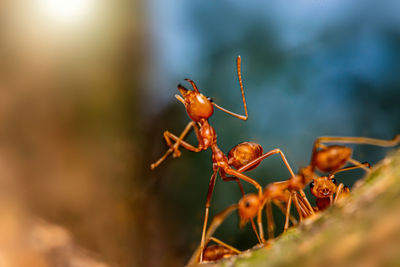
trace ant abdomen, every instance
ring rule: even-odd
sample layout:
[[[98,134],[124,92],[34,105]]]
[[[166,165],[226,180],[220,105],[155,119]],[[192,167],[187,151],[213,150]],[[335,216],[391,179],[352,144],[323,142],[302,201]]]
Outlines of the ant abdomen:
[[[212,246],[208,246],[204,251],[203,257],[203,261],[216,261],[223,258],[229,257],[235,255],[237,255],[237,253],[223,246],[219,245],[210,245]]]
[[[246,165],[254,160],[258,158],[263,155],[263,150],[262,146],[256,143],[252,142],[244,142],[237,145],[229,151],[228,156],[228,164],[238,169]],[[261,162],[261,161],[256,164],[255,164],[246,171],[251,170],[257,167]]]
[[[323,172],[331,172],[339,169],[343,167],[350,158],[351,157],[352,149],[348,147],[336,145],[332,145],[334,146],[329,146],[320,150],[315,153],[313,161],[314,166],[319,170]]]

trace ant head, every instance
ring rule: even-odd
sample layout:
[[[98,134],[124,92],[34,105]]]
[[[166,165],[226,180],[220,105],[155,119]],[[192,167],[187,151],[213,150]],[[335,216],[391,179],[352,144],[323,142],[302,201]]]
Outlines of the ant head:
[[[256,216],[261,204],[261,202],[259,198],[256,194],[247,194],[240,200],[238,205],[238,209],[240,220],[240,227],[243,227],[247,221],[255,217]]]
[[[348,147],[336,145],[332,145],[317,151],[315,155],[314,154],[313,164],[317,169],[323,172],[331,172],[339,169],[343,167],[351,156],[352,149]]]
[[[316,197],[319,198],[328,198],[332,196],[336,191],[336,180],[332,174],[331,176],[327,177],[326,176],[315,178],[310,184],[311,193]]]
[[[187,112],[190,118],[195,122],[199,122],[203,119],[208,119],[212,115],[214,110],[213,108],[212,101],[205,96],[199,92],[194,82],[188,79],[186,79],[192,86],[194,90],[188,90],[183,86],[179,84],[178,89],[183,97],[176,95],[175,97],[184,104]]]

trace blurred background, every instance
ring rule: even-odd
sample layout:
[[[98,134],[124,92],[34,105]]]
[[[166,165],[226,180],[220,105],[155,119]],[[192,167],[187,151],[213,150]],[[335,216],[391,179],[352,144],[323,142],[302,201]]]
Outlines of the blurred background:
[[[22,227],[14,227],[21,213],[27,221],[42,220],[66,229],[73,240],[97,259],[111,266],[183,266],[200,240],[206,194],[212,169],[210,151],[199,153],[183,151],[180,159],[168,159],[153,172],[148,167],[168,149],[162,137],[164,129],[179,135],[189,121],[183,106],[174,97],[176,86],[187,78],[194,80],[201,91],[223,107],[242,114],[243,110],[235,63],[237,55],[242,56],[242,73],[250,119],[244,122],[216,110],[210,121],[218,135],[218,144],[225,153],[242,141],[253,141],[261,144],[265,151],[280,147],[295,170],[308,164],[314,139],[322,135],[363,136],[390,139],[400,131],[400,2],[393,0],[378,1],[313,0],[277,1],[122,0],[118,1],[70,0],[38,0],[26,1],[4,0],[0,4],[0,233],[12,233],[0,239],[0,248],[11,248],[0,254],[0,262],[7,262],[8,257],[19,255],[30,257],[37,252],[36,248],[17,244],[24,242]],[[215,236],[240,249],[246,249],[257,243],[249,225],[239,230],[238,216],[234,213],[218,231]],[[287,179],[289,175],[279,157],[275,155],[248,174],[264,185],[272,181]],[[218,178],[212,200],[211,217],[241,197],[236,183],[224,183]],[[391,149],[355,145],[354,159],[375,164]],[[350,186],[364,174],[361,170],[338,175],[337,180]],[[283,217],[274,209],[279,233]],[[25,266],[48,266],[38,253],[39,263]],[[192,133],[188,141],[197,144]],[[246,185],[246,192],[254,192],[253,188]]]

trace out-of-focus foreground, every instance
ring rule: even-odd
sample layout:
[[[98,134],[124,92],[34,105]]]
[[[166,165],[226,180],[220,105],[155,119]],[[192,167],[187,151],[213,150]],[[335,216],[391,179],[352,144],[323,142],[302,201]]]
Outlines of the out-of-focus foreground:
[[[139,87],[144,57],[139,21],[141,16],[133,10],[131,1],[44,1],[1,1],[0,6],[0,65],[0,209],[0,266],[97,266],[94,261],[79,261],[79,256],[91,258],[90,254],[78,248],[77,243],[95,252],[101,261],[124,266],[139,264],[140,230],[137,211],[133,199],[141,188],[134,186],[137,166],[143,164],[137,144],[141,143],[135,136],[138,97],[133,89]],[[85,2],[92,5],[85,10],[79,5]],[[130,77],[135,72],[135,78]]]

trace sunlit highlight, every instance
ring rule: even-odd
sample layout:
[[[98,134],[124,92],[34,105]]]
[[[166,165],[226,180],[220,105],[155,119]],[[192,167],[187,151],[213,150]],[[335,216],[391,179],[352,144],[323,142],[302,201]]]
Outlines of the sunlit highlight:
[[[66,23],[80,21],[88,15],[90,10],[93,6],[93,0],[38,0],[42,10],[44,14],[47,18],[52,20]]]

